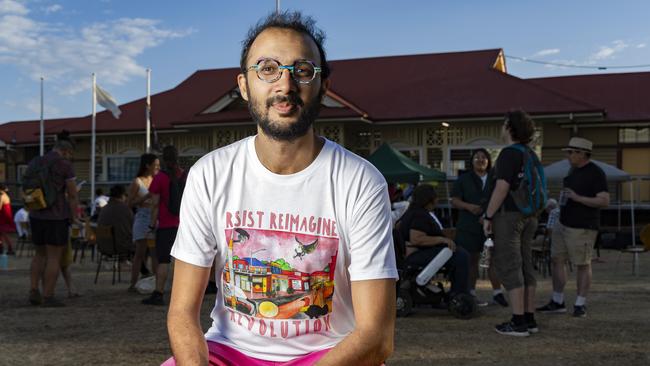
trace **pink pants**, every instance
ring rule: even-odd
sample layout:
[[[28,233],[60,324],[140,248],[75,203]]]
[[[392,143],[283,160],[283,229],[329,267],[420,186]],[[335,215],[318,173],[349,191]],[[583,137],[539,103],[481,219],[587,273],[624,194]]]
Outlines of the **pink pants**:
[[[309,366],[313,365],[329,351],[329,349],[314,352],[290,361],[282,362],[267,361],[250,357],[230,347],[214,342],[208,341],[209,359],[209,365],[214,366]],[[176,366],[175,360],[172,356],[160,366]]]

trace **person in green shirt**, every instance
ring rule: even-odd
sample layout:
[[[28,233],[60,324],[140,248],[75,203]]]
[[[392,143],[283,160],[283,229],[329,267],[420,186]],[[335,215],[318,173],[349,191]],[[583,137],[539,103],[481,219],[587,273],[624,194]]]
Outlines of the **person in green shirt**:
[[[471,295],[476,296],[475,290],[476,282],[478,277],[479,263],[486,238],[481,223],[481,216],[484,212],[491,194],[493,186],[493,177],[491,173],[492,164],[490,155],[486,149],[480,148],[473,151],[471,157],[471,163],[472,169],[459,176],[453,187],[452,196],[452,205],[459,210],[459,217],[456,229],[455,242],[469,253],[470,262],[469,271],[469,282]],[[501,286],[491,265],[488,271],[493,290],[493,302],[507,307],[508,303],[501,290]],[[486,307],[487,303],[477,300],[477,305]]]

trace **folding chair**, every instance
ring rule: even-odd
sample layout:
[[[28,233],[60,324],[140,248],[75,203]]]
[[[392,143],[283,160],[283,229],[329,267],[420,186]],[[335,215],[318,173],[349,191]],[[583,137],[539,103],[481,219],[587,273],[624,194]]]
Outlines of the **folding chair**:
[[[112,283],[114,286],[117,272],[118,282],[121,282],[121,268],[120,264],[121,260],[129,258],[130,253],[128,250],[120,251],[116,243],[113,226],[97,226],[95,231],[98,256],[99,257],[95,281],[95,285],[98,279],[99,273],[101,269],[102,261],[107,261],[111,263],[112,270],[113,274]]]

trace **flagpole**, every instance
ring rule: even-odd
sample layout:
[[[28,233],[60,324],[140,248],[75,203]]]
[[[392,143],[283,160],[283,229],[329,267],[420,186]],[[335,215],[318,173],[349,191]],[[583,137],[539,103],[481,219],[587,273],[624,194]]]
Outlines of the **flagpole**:
[[[151,74],[151,69],[147,68],[147,83],[146,106],[146,152],[151,152],[151,138],[150,134],[151,126],[151,114],[150,116],[151,108],[150,88]]]
[[[40,79],[40,93],[41,98],[40,103],[41,101],[40,110],[40,156],[44,156],[44,85],[44,79],[42,76]]]
[[[276,14],[279,14],[280,12],[280,0],[276,0]]]
[[[92,112],[91,135],[91,148],[90,171],[90,175],[91,191],[90,195],[91,199],[91,205],[94,204],[95,196],[95,157],[96,135],[96,74],[92,72]]]

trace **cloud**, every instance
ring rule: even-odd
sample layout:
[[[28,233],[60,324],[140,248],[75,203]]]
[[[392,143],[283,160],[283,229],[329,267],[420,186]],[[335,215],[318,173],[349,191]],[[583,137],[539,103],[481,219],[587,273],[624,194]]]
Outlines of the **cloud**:
[[[545,49],[541,50],[536,53],[535,53],[533,57],[540,57],[557,54],[560,53],[560,49],[556,48],[552,48],[554,49]]]
[[[58,4],[54,4],[44,8],[43,11],[47,14],[54,13],[59,11],[63,9],[64,8],[60,5]]]
[[[171,39],[187,36],[192,30],[176,31],[162,28],[158,20],[142,18],[123,18],[90,24],[79,29],[73,29],[59,24],[36,21],[28,16],[29,10],[20,2],[9,0],[0,0],[0,63],[13,65],[33,80],[38,80],[42,75],[59,94],[73,95],[90,88],[90,74],[95,71],[100,85],[123,85],[133,78],[145,75],[145,67],[137,63],[137,57],[150,48],[155,47]]]
[[[637,48],[639,49],[644,48],[646,47],[646,43],[639,43],[641,44],[637,44],[636,47]]]
[[[554,70],[563,69],[567,69],[571,66],[579,65],[577,64],[579,63],[575,60],[558,59],[550,61],[554,64],[547,64],[543,67]]]
[[[621,40],[614,40],[610,46],[600,46],[598,51],[593,54],[589,56],[589,60],[593,61],[597,61],[609,59],[615,57],[615,54],[619,53],[629,47],[630,45]]]
[[[11,14],[24,15],[28,14],[29,10],[20,2],[12,0],[0,0],[0,15],[7,14]]]

